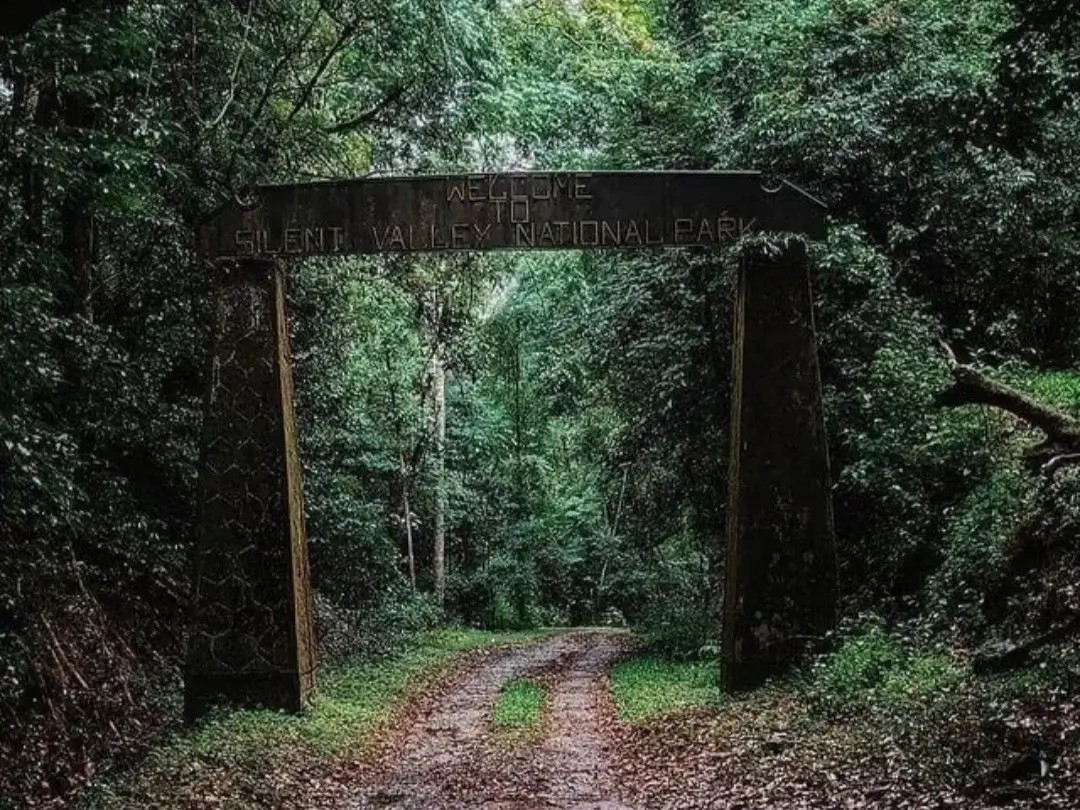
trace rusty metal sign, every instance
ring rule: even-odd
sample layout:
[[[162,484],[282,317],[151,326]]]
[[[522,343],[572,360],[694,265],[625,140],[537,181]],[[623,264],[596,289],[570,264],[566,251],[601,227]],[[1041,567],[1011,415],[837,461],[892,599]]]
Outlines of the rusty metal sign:
[[[723,246],[756,231],[786,231],[818,238],[824,235],[826,206],[802,190],[784,181],[776,189],[763,188],[760,172],[711,172],[681,171],[677,172],[534,172],[374,178],[255,188],[251,204],[228,203],[208,217],[198,228],[200,254],[212,259],[257,256],[299,258],[322,255],[511,249],[604,249],[673,246]]]

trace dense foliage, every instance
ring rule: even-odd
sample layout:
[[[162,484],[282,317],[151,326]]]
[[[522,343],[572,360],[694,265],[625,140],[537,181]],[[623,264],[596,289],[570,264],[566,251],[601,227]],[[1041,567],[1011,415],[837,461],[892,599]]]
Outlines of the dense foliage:
[[[191,250],[197,218],[253,183],[380,173],[508,168],[757,168],[795,181],[830,204],[831,236],[812,250],[848,642],[817,671],[823,706],[851,708],[866,685],[937,690],[986,642],[1036,637],[1076,619],[1080,476],[1074,467],[1034,474],[1022,456],[1038,432],[995,409],[938,407],[949,377],[939,339],[1036,399],[1080,416],[1080,107],[1080,17],[1071,4],[996,0],[608,0],[513,2],[470,0],[192,0],[78,3],[0,38],[0,606],[0,761],[0,796],[66,796],[111,754],[138,749],[173,712],[182,643],[211,283]],[[733,256],[691,251],[629,255],[573,253],[307,263],[292,276],[294,344],[313,570],[324,643],[330,652],[385,643],[371,628],[421,628],[448,618],[500,629],[629,619],[678,652],[713,651],[723,557]],[[446,544],[445,585],[432,564],[439,536]],[[1076,661],[1068,648],[1058,653],[1063,673]]]

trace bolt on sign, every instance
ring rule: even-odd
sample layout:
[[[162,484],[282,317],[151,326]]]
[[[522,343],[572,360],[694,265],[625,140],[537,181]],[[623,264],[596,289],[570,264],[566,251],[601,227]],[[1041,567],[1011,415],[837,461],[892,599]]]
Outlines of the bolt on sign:
[[[512,249],[630,248],[728,245],[748,234],[763,231],[789,231],[819,238],[824,232],[824,206],[787,182],[772,190],[763,189],[759,172],[529,172],[367,179],[258,188],[251,206],[231,202],[217,211],[199,228],[200,250],[208,258],[267,257],[296,258],[321,255]]]
[[[825,207],[789,182],[765,189],[759,172],[523,172],[361,179],[255,188],[248,202],[228,202],[197,227],[198,252],[219,269],[211,368],[205,405],[194,560],[194,587],[185,688],[186,714],[193,719],[217,702],[300,710],[314,689],[315,654],[298,436],[293,402],[285,266],[309,257],[445,251],[723,247],[757,232],[791,232],[818,239],[825,234]],[[828,466],[806,256],[802,242],[790,241],[775,256],[751,248],[742,259],[735,310],[723,674],[729,688],[754,686],[794,659],[799,640],[825,633],[835,620],[836,576]]]

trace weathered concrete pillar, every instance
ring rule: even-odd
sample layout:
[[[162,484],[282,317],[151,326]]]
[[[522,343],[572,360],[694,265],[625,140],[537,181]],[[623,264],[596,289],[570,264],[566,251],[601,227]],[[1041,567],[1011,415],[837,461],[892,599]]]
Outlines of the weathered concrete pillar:
[[[194,557],[194,592],[185,683],[185,713],[190,721],[216,703],[301,710],[314,688],[314,645],[306,534],[303,517],[299,446],[294,407],[283,267],[271,261],[252,258],[222,267],[214,321],[213,352],[205,411]]]
[[[733,336],[733,377],[726,585],[723,630],[723,685],[729,690],[752,689],[799,658],[809,638],[818,637],[834,626],[837,609],[837,572],[826,433],[805,245],[793,240],[772,255],[759,245],[747,250],[740,267]]]

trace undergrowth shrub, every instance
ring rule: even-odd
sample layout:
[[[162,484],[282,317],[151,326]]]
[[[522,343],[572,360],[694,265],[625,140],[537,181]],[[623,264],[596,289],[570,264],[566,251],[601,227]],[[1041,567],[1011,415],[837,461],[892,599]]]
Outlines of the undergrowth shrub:
[[[1008,561],[1010,574],[997,592],[990,595],[991,601],[1000,617],[993,629],[995,637],[1014,641],[1044,633],[1074,620],[1080,613],[1080,577],[1078,573],[1077,539],[1080,535],[1080,467],[1060,469],[1052,478],[1036,484],[1031,498],[1030,517],[1010,543]]]
[[[493,554],[485,567],[469,573],[451,572],[448,581],[447,597],[449,613],[464,623],[501,631],[530,629],[539,627],[565,625],[568,620],[564,612],[544,601],[537,572],[531,561],[516,561],[510,553],[501,551]]]
[[[863,695],[882,684],[887,674],[899,666],[903,656],[899,642],[885,627],[884,622],[880,618],[872,616],[866,619],[863,625],[845,638],[834,652],[821,659],[816,665],[812,683],[812,694],[828,705],[843,707],[853,704]]]
[[[977,628],[987,620],[984,594],[998,587],[1009,574],[1008,565],[1011,541],[1031,517],[1037,482],[1013,460],[1000,466],[970,492],[966,498],[951,512],[944,539],[945,561],[939,575],[931,582],[931,594],[939,602],[938,611],[946,609],[952,621],[960,614],[968,621],[970,627]]]
[[[689,538],[677,537],[666,542],[658,549],[664,563],[658,567],[647,593],[645,608],[640,619],[640,630],[651,648],[668,656],[683,657],[714,654],[718,646],[719,625],[715,605],[710,603],[709,578],[703,575],[704,560]]]
[[[925,701],[961,682],[966,674],[947,654],[919,648],[908,638],[888,629],[880,617],[868,614],[841,632],[839,646],[832,652],[818,659],[811,671],[807,692],[814,703],[827,714],[846,714],[866,707],[895,708],[907,702]]]
[[[991,462],[983,414],[974,409],[943,410],[933,400],[950,383],[946,363],[936,344],[942,328],[924,304],[899,285],[889,260],[858,227],[834,228],[827,242],[815,247],[818,297],[816,313],[832,467],[836,471],[835,514],[842,589],[860,608],[889,611],[909,606],[939,564],[944,511],[985,471]]]
[[[358,643],[357,650],[366,656],[373,657],[392,652],[420,633],[438,627],[443,617],[443,612],[431,596],[426,594],[405,593],[377,604],[360,619],[357,625]]]
[[[541,623],[539,586],[534,568],[530,563],[523,564],[508,553],[494,554],[484,575],[485,589],[489,596],[490,612],[490,628],[498,630],[516,630],[537,626]]]
[[[1006,381],[1030,392],[1034,397],[1051,405],[1080,416],[1080,373],[1073,371],[1034,372],[1028,369],[1018,369],[1011,367],[1004,370]]]

